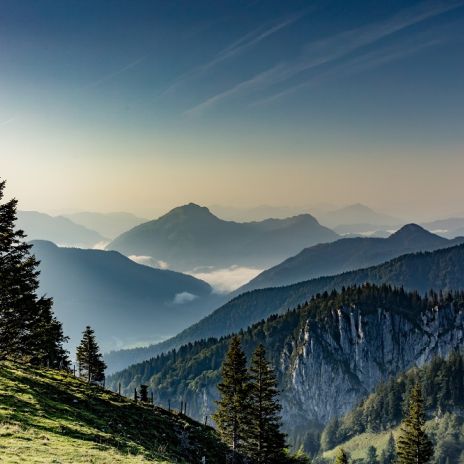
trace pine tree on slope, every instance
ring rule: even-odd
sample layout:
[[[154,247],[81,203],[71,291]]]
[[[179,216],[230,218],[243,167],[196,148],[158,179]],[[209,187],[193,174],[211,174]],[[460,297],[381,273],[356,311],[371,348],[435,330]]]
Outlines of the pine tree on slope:
[[[246,444],[247,456],[251,457],[256,464],[271,464],[282,462],[285,446],[285,436],[280,430],[281,420],[280,415],[281,407],[277,399],[278,393],[276,378],[271,366],[266,359],[266,354],[263,345],[259,345],[253,355],[250,368],[249,411],[249,425],[246,431]]]
[[[431,442],[424,430],[425,420],[423,409],[423,401],[421,387],[418,383],[413,388],[410,394],[408,411],[407,415],[403,421],[401,427],[401,433],[398,439],[397,452],[399,464],[428,464],[433,456],[433,447]]]
[[[61,323],[55,319],[52,310],[52,302],[51,298],[37,297],[37,291],[39,286],[38,275],[38,262],[30,252],[32,246],[24,241],[26,237],[23,231],[15,229],[17,200],[13,199],[0,205],[0,359],[11,358],[25,360],[35,364],[58,368],[68,366],[67,352],[63,349],[63,344],[67,339],[63,335]],[[0,200],[4,197],[5,181],[0,181]]]
[[[396,461],[396,445],[395,440],[392,433],[390,433],[386,448],[382,450],[380,462],[382,464],[394,464]]]
[[[217,385],[220,395],[220,399],[217,403],[218,407],[216,413],[212,415],[222,439],[232,450],[232,463],[238,462],[239,455],[243,450],[243,440],[245,435],[248,418],[248,401],[249,381],[246,364],[246,357],[241,347],[239,338],[236,336],[231,340],[228,352],[224,360],[221,371],[222,382]]]
[[[93,330],[90,326],[87,326],[83,333],[83,336],[79,346],[77,347],[76,356],[78,367],[79,376],[85,378],[89,383],[94,382],[102,382],[105,377],[104,372],[106,368],[106,365],[103,360]]]
[[[366,464],[378,464],[379,462],[377,458],[377,452],[375,447],[371,445],[371,446],[368,447],[367,451]]]

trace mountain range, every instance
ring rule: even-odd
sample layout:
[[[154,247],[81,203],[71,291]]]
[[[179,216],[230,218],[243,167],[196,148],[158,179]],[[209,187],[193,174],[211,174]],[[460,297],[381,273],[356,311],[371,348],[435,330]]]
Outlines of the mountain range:
[[[63,216],[51,216],[47,214],[34,211],[18,211],[17,218],[17,226],[25,232],[29,240],[48,240],[60,245],[67,246],[77,246],[91,248],[103,242],[107,242],[106,238],[97,232],[82,225],[78,224]]]
[[[122,212],[105,213],[87,212],[80,212],[76,213],[64,215],[77,224],[79,224],[96,231],[108,239],[112,239],[126,231],[127,231],[140,224],[149,221],[146,219],[138,217],[130,213]]]
[[[417,292],[408,293],[402,289],[367,284],[360,287],[350,287],[338,292],[325,293],[314,298],[300,308],[258,323],[240,334],[242,346],[248,357],[259,343],[264,345],[279,379],[284,427],[294,445],[301,432],[315,424],[323,425],[333,418],[345,414],[381,382],[415,365],[421,366],[439,354],[443,356],[464,344],[464,294],[449,295],[441,299],[436,293],[422,299]],[[157,402],[164,405],[182,400],[188,402],[190,415],[200,420],[214,411],[218,395],[216,386],[220,378],[220,367],[231,337],[218,339],[212,338],[193,343],[131,367],[110,377],[107,382],[114,389],[121,384],[124,393],[130,395],[142,382],[154,389]]]
[[[386,214],[380,213],[360,203],[357,203],[323,213],[321,213],[318,217],[322,224],[332,228],[342,225],[368,224],[377,228],[380,226],[385,227],[385,223],[391,227],[401,225],[404,221]]]
[[[287,285],[324,275],[332,275],[381,263],[403,254],[420,251],[430,251],[455,245],[464,242],[464,237],[449,240],[429,232],[415,224],[408,224],[387,238],[358,237],[342,239],[329,243],[306,248],[296,255],[271,268],[264,271],[248,283],[234,291],[234,295],[255,289]]]
[[[109,367],[109,372],[113,372],[136,362],[142,361],[185,344],[197,340],[223,336],[239,331],[273,314],[282,313],[303,304],[315,294],[369,282],[376,284],[386,284],[403,287],[409,290],[415,290],[424,293],[432,288],[438,290],[464,289],[464,244],[435,251],[407,254],[380,265],[332,276],[321,277],[289,286],[261,289],[244,293],[234,298],[198,322],[184,330],[174,337],[156,345],[108,353],[105,358]]]
[[[148,256],[167,263],[170,268],[186,271],[209,266],[222,268],[234,265],[257,267],[267,267],[274,264],[306,247],[319,243],[333,241],[339,237],[333,231],[320,225],[316,219],[309,214],[305,214],[285,219],[269,219],[258,222],[240,223],[222,220],[214,215],[206,208],[191,203],[174,209],[158,219],[144,223],[122,234],[108,245],[106,249],[118,251],[128,256]]]
[[[156,269],[138,264],[117,252],[59,247],[50,242],[42,241],[33,241],[33,253],[40,261],[40,291],[54,298],[54,310],[59,320],[63,322],[65,334],[71,337],[71,351],[79,340],[82,331],[86,325],[91,325],[95,330],[103,350],[151,342],[171,336],[204,316],[218,304],[219,297],[211,293],[211,287],[206,283],[191,276],[167,270]]]

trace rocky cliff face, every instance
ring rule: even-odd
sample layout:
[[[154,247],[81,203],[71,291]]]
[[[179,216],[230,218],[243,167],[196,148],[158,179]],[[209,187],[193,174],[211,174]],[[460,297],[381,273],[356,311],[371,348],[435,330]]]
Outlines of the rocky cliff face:
[[[302,425],[310,419],[324,424],[332,417],[345,414],[380,382],[415,365],[419,366],[429,361],[436,355],[446,355],[453,349],[464,344],[464,313],[451,304],[443,307],[435,307],[426,311],[417,319],[412,319],[401,313],[378,309],[365,313],[353,307],[343,307],[331,313],[324,326],[313,320],[307,321],[298,339],[283,351],[279,367],[285,378],[282,399],[284,422],[289,429]]]
[[[281,382],[284,429],[292,436],[310,423],[326,424],[332,417],[344,415],[381,382],[415,365],[419,366],[429,361],[436,355],[446,356],[451,350],[464,345],[464,312],[452,304],[444,306],[431,308],[416,318],[399,311],[389,311],[373,308],[368,311],[362,311],[352,306],[344,306],[332,311],[322,320],[308,317],[295,337],[290,337],[280,347],[278,359],[274,359]],[[206,373],[190,383],[183,396],[187,404],[188,414],[200,420],[214,412],[217,393],[215,386],[217,379],[208,381]]]
[[[416,293],[410,293],[387,286],[378,287],[367,284],[361,287],[351,287],[329,294],[318,295],[305,306],[256,324],[241,334],[241,343],[248,358],[259,343],[264,344],[270,359],[275,366],[280,385],[283,421],[292,442],[298,441],[311,425],[324,425],[333,417],[345,414],[381,382],[414,366],[421,366],[437,355],[444,357],[451,351],[464,346],[464,293],[441,298],[434,294],[424,300]],[[178,408],[181,400],[187,403],[187,414],[203,421],[205,416],[211,417],[217,397],[216,385],[220,380],[220,367],[230,342],[227,337],[219,340],[213,338],[186,345],[178,350],[131,367],[108,381],[114,389],[121,381],[124,393],[131,396],[135,387],[142,383],[150,384],[158,403]]]

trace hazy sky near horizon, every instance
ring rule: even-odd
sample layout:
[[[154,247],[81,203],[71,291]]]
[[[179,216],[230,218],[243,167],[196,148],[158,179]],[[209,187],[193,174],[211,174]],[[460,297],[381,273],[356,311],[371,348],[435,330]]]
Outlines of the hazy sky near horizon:
[[[300,206],[321,203],[340,205],[361,202],[386,212],[414,219],[464,212],[464,0],[442,1],[356,1],[328,0],[283,2],[279,0],[190,1],[76,0],[0,0],[0,175],[8,180],[8,192],[19,198],[21,208],[52,212],[70,210],[129,211],[149,217],[185,202],[250,207],[262,204]]]

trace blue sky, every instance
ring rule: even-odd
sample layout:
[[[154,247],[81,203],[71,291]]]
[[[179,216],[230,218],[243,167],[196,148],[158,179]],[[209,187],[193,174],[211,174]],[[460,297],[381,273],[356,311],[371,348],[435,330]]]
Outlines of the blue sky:
[[[430,216],[458,212],[464,194],[459,177],[464,167],[464,1],[456,1],[234,1],[49,1],[0,0],[0,148],[4,175],[25,208],[51,211],[63,209],[128,210],[149,215],[187,201],[238,206],[265,204],[301,206],[327,202],[340,205],[359,201],[395,214]]]

